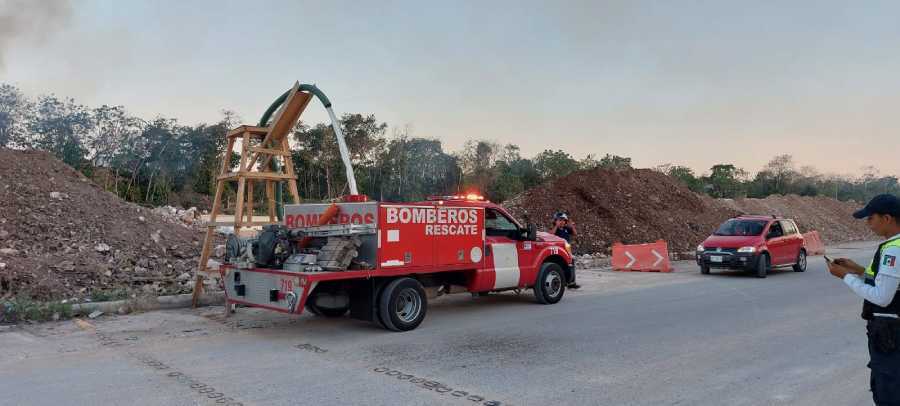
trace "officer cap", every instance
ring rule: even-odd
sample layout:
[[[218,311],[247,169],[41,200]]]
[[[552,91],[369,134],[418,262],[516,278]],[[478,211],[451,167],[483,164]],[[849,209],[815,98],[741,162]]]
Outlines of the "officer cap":
[[[892,216],[895,218],[900,218],[900,199],[892,194],[882,194],[874,197],[863,209],[856,211],[853,215],[855,218],[860,219],[868,217],[874,214],[887,214]]]

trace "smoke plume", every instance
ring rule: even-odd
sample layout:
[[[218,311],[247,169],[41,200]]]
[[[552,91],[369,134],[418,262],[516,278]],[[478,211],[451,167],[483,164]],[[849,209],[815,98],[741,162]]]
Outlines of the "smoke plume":
[[[6,66],[6,57],[9,50],[14,44],[25,44],[37,46],[41,44],[51,36],[60,31],[69,23],[72,13],[72,7],[69,0],[0,0],[0,71]]]

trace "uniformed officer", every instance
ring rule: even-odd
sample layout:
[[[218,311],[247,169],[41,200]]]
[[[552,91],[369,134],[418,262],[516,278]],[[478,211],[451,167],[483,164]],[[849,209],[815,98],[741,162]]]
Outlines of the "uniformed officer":
[[[554,215],[553,224],[550,233],[564,239],[567,243],[571,243],[571,239],[577,236],[577,233],[574,222],[570,220],[567,213],[563,212],[558,212]],[[572,277],[567,287],[571,289],[579,289],[580,287],[575,280],[575,270],[573,267],[572,272]]]
[[[878,235],[888,239],[878,247],[870,265],[865,268],[846,258],[836,259],[828,264],[830,273],[840,278],[858,295],[864,298],[862,316],[867,322],[867,331],[870,360],[868,365],[871,370],[870,385],[875,405],[900,405],[900,317],[900,296],[897,292],[900,281],[900,199],[893,195],[885,194],[874,197],[862,210],[855,212],[853,216],[859,219],[866,218],[867,224]]]
[[[572,238],[577,236],[577,233],[574,222],[570,220],[567,213],[563,212],[557,212],[554,216],[554,222],[552,227],[550,233],[562,238],[570,243]]]

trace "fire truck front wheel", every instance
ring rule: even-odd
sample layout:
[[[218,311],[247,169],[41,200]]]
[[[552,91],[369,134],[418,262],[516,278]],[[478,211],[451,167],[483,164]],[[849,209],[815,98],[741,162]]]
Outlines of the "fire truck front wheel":
[[[415,279],[407,277],[402,277],[389,282],[382,290],[379,299],[379,315],[381,323],[386,329],[394,331],[407,331],[415,329],[424,320],[427,309],[427,297],[424,289],[420,282]]]
[[[555,304],[561,300],[565,291],[566,285],[563,270],[558,264],[551,262],[547,262],[542,265],[533,289],[537,301],[541,304]]]

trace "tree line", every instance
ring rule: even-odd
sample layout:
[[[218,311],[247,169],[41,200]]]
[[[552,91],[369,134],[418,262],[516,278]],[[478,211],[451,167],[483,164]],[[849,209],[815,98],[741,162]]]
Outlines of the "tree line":
[[[857,177],[846,175],[823,174],[811,166],[798,166],[790,153],[774,156],[759,172],[752,176],[746,171],[731,164],[718,164],[711,167],[708,174],[697,175],[688,167],[668,164],[654,168],[680,180],[692,190],[717,198],[762,198],[772,195],[781,195],[794,194],[804,196],[825,196],[840,200],[853,200],[864,203],[877,194],[890,193],[900,196],[900,186],[897,176],[881,174],[875,166],[866,166],[861,169],[862,175]]]
[[[242,123],[233,112],[225,111],[217,122],[185,125],[172,118],[143,119],[129,114],[123,106],[87,107],[70,98],[47,95],[30,98],[15,86],[0,83],[0,147],[45,150],[84,173],[106,189],[129,201],[147,205],[175,204],[185,206],[209,207],[215,188],[215,180],[226,145],[224,133]],[[485,140],[469,140],[459,151],[447,151],[439,139],[414,136],[408,128],[394,128],[389,136],[387,124],[378,121],[374,115],[344,114],[341,118],[341,126],[348,144],[358,184],[362,192],[382,201],[415,201],[431,195],[464,193],[475,189],[494,201],[503,201],[541,183],[554,180],[579,170],[598,168],[631,169],[631,159],[612,154],[590,155],[578,160],[566,151],[548,149],[531,157],[523,157],[518,146]],[[879,176],[876,168],[866,168],[864,176],[857,178],[821,175],[809,167],[797,168],[789,154],[775,158],[754,177],[731,164],[714,165],[708,174],[697,175],[690,168],[676,165],[663,165],[655,169],[680,180],[693,190],[715,197],[764,197],[771,194],[827,195],[840,199],[864,200],[875,193],[900,191],[896,176]],[[292,156],[298,175],[298,188],[303,198],[312,201],[328,200],[347,193],[347,181],[333,131],[327,123],[311,124],[300,121],[291,134]]]

